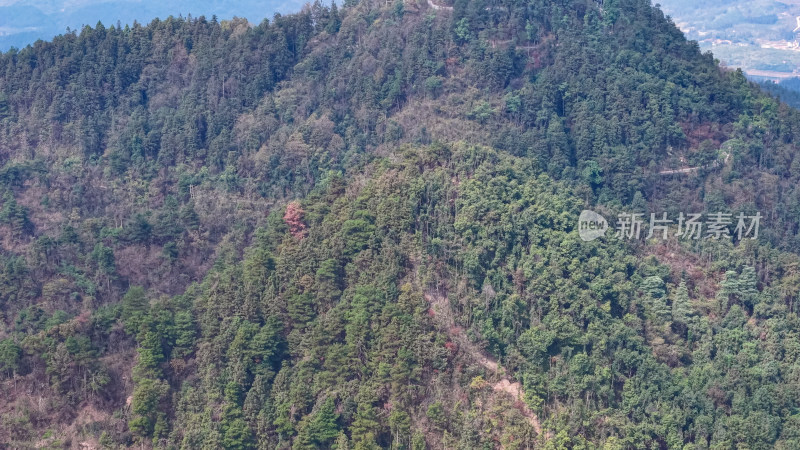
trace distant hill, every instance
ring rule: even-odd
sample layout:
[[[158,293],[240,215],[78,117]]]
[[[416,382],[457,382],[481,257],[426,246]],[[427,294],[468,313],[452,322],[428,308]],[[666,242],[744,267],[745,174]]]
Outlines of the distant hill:
[[[800,109],[800,78],[791,78],[779,82],[767,81],[763,81],[759,82],[762,89],[775,96],[783,102],[790,106]]]
[[[797,41],[798,16],[800,16],[800,5],[793,1],[779,2],[767,0],[744,1],[740,0],[702,0],[698,1],[676,0],[653,1],[659,3],[664,12],[670,16],[689,39],[697,40],[702,50],[711,50],[718,59],[729,66],[741,68],[751,76],[753,71],[772,72],[769,77],[775,80],[780,79],[782,74],[791,73],[800,67],[800,48]]]
[[[164,18],[172,16],[186,15],[211,17],[215,14],[220,19],[230,19],[235,16],[243,17],[256,24],[263,19],[271,17],[275,12],[285,13],[299,9],[303,2],[299,0],[275,0],[261,1],[247,0],[239,2],[210,0],[161,2],[153,0],[115,1],[91,0],[81,0],[74,2],[68,2],[64,0],[1,0],[0,5],[0,52],[14,47],[21,48],[40,39],[46,40],[63,33],[68,29],[79,30],[85,25],[95,26],[99,21],[108,26],[120,22],[124,25],[131,24],[135,21],[146,24],[155,17]]]

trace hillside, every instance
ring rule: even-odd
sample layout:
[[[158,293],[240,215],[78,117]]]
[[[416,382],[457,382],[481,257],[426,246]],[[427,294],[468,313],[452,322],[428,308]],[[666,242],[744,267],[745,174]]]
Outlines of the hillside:
[[[796,448],[800,443],[797,316],[800,189],[800,113],[763,93],[739,71],[724,70],[644,0],[387,2],[362,0],[341,6],[316,4],[258,25],[201,18],[157,20],[146,26],[90,28],[0,56],[0,443],[10,448],[74,447],[423,449],[534,448]],[[759,239],[581,239],[576,224],[583,208],[611,217],[625,212],[763,215]]]

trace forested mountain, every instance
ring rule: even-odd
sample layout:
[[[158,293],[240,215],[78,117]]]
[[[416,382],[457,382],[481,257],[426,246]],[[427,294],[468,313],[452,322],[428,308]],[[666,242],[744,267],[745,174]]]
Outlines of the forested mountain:
[[[146,26],[87,28],[0,57],[0,441],[7,448],[71,447],[424,449],[531,448],[797,448],[800,444],[800,241],[797,236],[800,207],[800,113],[763,93],[739,71],[723,70],[645,0],[571,0],[391,2],[365,0],[314,6],[258,24],[201,18],[157,20]],[[762,214],[759,239],[581,240],[577,225],[581,209],[612,213],[635,212]]]

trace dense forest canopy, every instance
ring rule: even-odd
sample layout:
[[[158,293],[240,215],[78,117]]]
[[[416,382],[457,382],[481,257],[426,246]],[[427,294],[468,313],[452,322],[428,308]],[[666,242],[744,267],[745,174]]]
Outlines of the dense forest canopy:
[[[10,448],[78,446],[184,448],[474,449],[479,448],[794,448],[800,445],[800,329],[799,308],[800,114],[703,54],[657,9],[644,0],[400,1],[361,1],[309,5],[300,12],[255,24],[199,18],[156,20],[146,26],[96,26],[0,55],[0,441]],[[763,222],[758,240],[581,240],[576,226],[581,210],[589,208],[605,213],[761,213]]]

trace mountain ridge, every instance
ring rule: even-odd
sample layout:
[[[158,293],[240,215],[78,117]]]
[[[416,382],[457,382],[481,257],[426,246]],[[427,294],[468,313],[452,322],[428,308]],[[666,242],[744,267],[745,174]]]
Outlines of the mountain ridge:
[[[258,2],[239,2],[235,5],[219,5],[212,2],[171,2],[167,4],[143,1],[88,1],[70,4],[62,2],[11,1],[0,4],[0,50],[6,51],[12,47],[23,48],[41,39],[49,40],[56,36],[72,30],[81,31],[85,25],[94,26],[101,22],[106,26],[119,24],[132,26],[135,21],[142,24],[148,23],[154,18],[165,18],[171,16],[215,16],[222,20],[230,20],[236,17],[247,17],[254,22],[269,17],[275,13],[286,13],[301,7],[302,3],[291,1],[266,4]]]
[[[738,71],[723,70],[656,9],[638,0],[453,3],[452,10],[430,8],[427,2],[364,2],[329,7],[318,3],[253,27],[244,20],[166,19],[145,26],[94,28],[0,55],[0,176],[2,184],[0,294],[1,443],[22,449],[49,430],[43,444],[208,448],[702,448],[740,444],[758,448],[796,446],[797,285],[798,112],[762,93]],[[764,213],[761,240],[582,241],[576,228],[579,212],[588,208],[609,212]],[[664,176],[685,161],[698,171]],[[517,390],[524,396],[497,395],[496,388]]]

